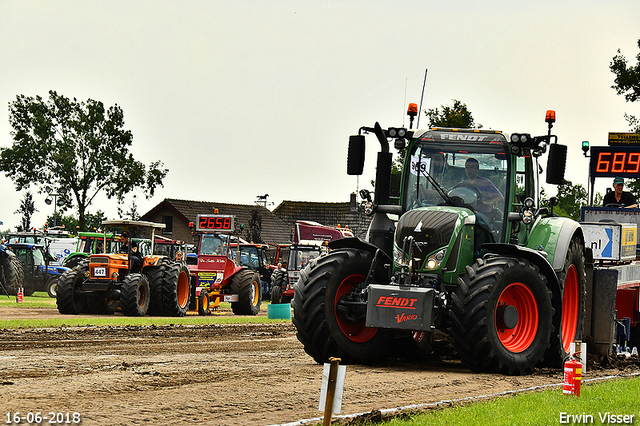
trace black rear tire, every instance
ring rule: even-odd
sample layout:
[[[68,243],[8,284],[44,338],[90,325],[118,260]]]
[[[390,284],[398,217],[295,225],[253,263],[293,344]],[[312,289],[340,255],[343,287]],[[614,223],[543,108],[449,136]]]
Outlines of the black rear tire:
[[[125,278],[121,286],[121,294],[120,303],[123,313],[127,316],[144,316],[148,310],[150,299],[149,281],[145,275],[138,273],[130,273]]]
[[[280,304],[281,302],[281,288],[278,284],[278,286],[273,286],[271,290],[270,300],[271,304]]]
[[[454,346],[463,362],[475,372],[508,374],[513,375],[529,374],[542,361],[553,330],[552,320],[554,311],[551,304],[551,293],[546,286],[546,279],[535,265],[524,259],[509,258],[491,255],[487,255],[467,268],[458,280],[458,287],[452,295],[453,304],[450,315],[452,322],[451,334],[454,340]]]
[[[393,345],[393,331],[389,330],[366,327],[364,318],[353,320],[341,311],[350,309],[339,302],[365,280],[372,263],[372,254],[367,251],[348,248],[333,251],[326,255],[313,260],[300,273],[300,278],[294,287],[293,308],[294,315],[292,320],[297,329],[297,338],[304,346],[304,350],[319,363],[327,363],[330,357],[340,357],[343,364],[363,363],[368,364],[380,362],[387,357]],[[386,271],[377,269],[376,276],[381,280],[387,280]]]
[[[261,281],[258,273],[244,268],[231,277],[230,291],[234,294],[238,294],[239,301],[230,304],[235,315],[258,315],[261,304]]]
[[[85,295],[79,293],[79,292],[85,279],[83,269],[78,268],[65,272],[59,278],[56,293],[56,303],[60,314],[77,314],[81,313],[86,309],[87,299]]]
[[[24,272],[22,264],[13,252],[7,251],[0,255],[1,265],[1,273],[0,279],[8,295],[16,295],[19,287],[24,285]]]

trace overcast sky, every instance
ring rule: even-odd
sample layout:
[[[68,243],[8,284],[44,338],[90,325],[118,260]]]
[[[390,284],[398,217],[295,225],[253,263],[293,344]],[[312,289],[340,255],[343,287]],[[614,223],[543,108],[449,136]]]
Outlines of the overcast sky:
[[[546,135],[545,110],[556,109],[555,133],[569,148],[567,180],[587,186],[588,160],[582,156],[581,141],[588,140],[594,145],[606,145],[608,132],[629,132],[624,112],[640,116],[640,103],[628,103],[611,88],[614,77],[608,66],[618,49],[634,64],[640,36],[640,0],[522,1],[512,0],[456,1],[315,1],[214,1],[177,1],[141,0],[111,1],[0,0],[0,147],[12,145],[7,105],[19,95],[48,97],[48,90],[83,101],[90,98],[123,108],[126,128],[134,133],[132,154],[146,165],[160,159],[170,171],[152,200],[138,195],[138,211],[144,213],[166,198],[253,204],[258,195],[268,194],[272,209],[284,200],[334,202],[345,201],[358,188],[358,178],[345,174],[348,136],[379,121],[383,127],[403,125],[407,102],[420,103],[425,68],[429,70],[422,110],[459,100],[467,105],[475,120],[489,129]],[[21,217],[14,213],[23,197],[4,173],[0,177],[2,230],[18,225]],[[378,144],[373,136],[367,138],[367,161],[359,185],[366,188],[373,177]],[[41,226],[54,207],[44,203],[45,196],[37,194],[33,225]],[[116,201],[100,197],[87,209],[92,212],[102,209],[110,219],[117,218]],[[429,122],[423,115],[421,128]],[[612,182],[602,182],[601,191]]]

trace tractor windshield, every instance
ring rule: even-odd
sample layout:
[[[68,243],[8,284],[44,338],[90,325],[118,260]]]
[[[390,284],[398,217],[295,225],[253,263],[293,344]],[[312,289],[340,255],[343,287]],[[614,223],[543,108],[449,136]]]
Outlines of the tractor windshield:
[[[319,247],[315,246],[311,247],[299,247],[295,249],[290,251],[289,262],[288,270],[301,270],[312,260],[320,256],[321,252]]]
[[[228,235],[208,234],[202,234],[200,243],[199,252],[200,255],[227,255],[228,239]]]
[[[403,203],[406,210],[452,203],[470,208],[475,212],[481,222],[487,224],[497,238],[501,232],[505,205],[505,196],[507,189],[508,163],[503,144],[480,144],[468,145],[420,143],[415,145],[414,149],[410,156],[410,167],[405,178],[404,199]]]

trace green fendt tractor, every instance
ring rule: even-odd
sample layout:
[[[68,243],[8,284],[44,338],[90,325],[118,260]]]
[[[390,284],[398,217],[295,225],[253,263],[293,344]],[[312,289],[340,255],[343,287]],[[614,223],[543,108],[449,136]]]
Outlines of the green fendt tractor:
[[[318,362],[326,362],[331,357],[340,357],[344,363],[379,363],[400,347],[423,353],[428,350],[435,329],[448,333],[461,360],[474,371],[525,375],[541,364],[560,366],[572,342],[583,335],[586,295],[585,255],[590,258],[579,223],[553,214],[552,208],[539,207],[539,157],[548,150],[547,183],[562,183],[566,164],[566,146],[557,144],[557,137],[551,134],[556,112],[547,111],[548,135],[532,137],[528,134],[507,134],[491,130],[437,128],[418,130],[400,128],[362,127],[358,135],[350,137],[347,167],[349,175],[363,174],[366,132],[375,134],[382,148],[378,155],[374,201],[366,191],[361,191],[373,216],[366,241],[350,237],[330,243],[331,252],[311,262],[302,272],[295,289],[293,322],[306,352]],[[390,204],[389,188],[392,159],[388,141],[393,140],[395,148],[405,152],[399,201]]]

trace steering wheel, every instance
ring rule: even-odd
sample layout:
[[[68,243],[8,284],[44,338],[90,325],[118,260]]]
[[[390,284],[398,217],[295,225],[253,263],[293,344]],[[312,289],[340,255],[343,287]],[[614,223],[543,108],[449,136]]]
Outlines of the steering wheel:
[[[463,203],[469,205],[475,210],[476,210],[478,206],[482,204],[482,194],[480,190],[476,187],[469,183],[459,183],[450,190],[448,192],[449,197],[462,199]]]

